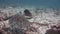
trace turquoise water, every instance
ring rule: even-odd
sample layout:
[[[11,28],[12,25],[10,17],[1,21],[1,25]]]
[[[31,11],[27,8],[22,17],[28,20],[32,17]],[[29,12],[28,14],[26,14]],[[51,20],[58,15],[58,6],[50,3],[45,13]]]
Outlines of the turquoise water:
[[[41,7],[41,6],[44,7],[49,7],[60,8],[60,0],[0,0],[0,5],[16,5],[20,6],[18,5],[23,6],[30,6]]]

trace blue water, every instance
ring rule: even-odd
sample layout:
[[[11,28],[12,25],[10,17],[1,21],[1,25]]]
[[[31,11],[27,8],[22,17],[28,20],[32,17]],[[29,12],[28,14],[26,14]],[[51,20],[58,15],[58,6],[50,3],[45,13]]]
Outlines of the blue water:
[[[41,6],[44,7],[51,7],[60,8],[60,0],[0,0],[0,5],[15,5],[26,6],[30,6],[41,7]]]

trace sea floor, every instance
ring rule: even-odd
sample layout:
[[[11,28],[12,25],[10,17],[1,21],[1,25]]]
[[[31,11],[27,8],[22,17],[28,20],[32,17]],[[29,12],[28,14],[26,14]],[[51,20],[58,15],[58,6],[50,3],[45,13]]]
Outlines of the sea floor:
[[[60,34],[60,9],[50,8],[32,8],[34,7],[30,8],[28,8],[24,7],[26,8],[18,7],[14,8],[12,7],[9,7],[5,8],[0,8],[0,33],[2,34]],[[55,32],[56,32],[57,33],[55,33]]]

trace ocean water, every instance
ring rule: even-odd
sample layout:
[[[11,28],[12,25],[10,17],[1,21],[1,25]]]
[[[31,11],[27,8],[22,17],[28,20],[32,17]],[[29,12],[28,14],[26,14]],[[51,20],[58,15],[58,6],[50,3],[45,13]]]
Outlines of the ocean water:
[[[0,5],[7,6],[5,5],[10,6],[10,5],[17,6],[23,6],[21,7],[26,6],[31,7],[32,6],[41,8],[39,7],[49,7],[56,8],[60,8],[60,0],[0,0]]]

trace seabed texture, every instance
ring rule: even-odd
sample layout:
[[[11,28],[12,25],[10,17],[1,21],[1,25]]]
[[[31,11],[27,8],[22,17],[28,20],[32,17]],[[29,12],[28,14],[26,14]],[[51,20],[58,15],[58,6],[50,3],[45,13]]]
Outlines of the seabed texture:
[[[20,8],[22,7],[19,8],[15,7],[17,8],[9,7],[7,8],[1,8],[0,11],[0,34],[60,34],[60,9],[48,8]]]

